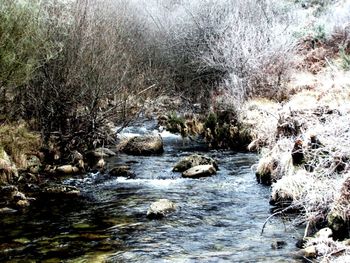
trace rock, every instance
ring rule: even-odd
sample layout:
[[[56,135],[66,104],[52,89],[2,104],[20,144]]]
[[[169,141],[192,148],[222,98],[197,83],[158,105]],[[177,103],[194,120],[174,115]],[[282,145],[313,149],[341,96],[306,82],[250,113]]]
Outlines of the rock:
[[[16,207],[20,208],[21,209],[28,207],[30,205],[28,200],[20,200],[16,202]]]
[[[6,207],[2,208],[0,208],[0,215],[3,214],[7,214],[16,213],[17,211],[17,210]]]
[[[318,255],[317,254],[316,246],[310,246],[308,247],[307,247],[303,249],[304,255],[307,258],[314,258]]]
[[[318,231],[314,236],[316,238],[326,239],[331,237],[333,235],[333,231],[328,227],[324,228]]]
[[[79,163],[79,161],[83,160],[83,156],[80,152],[76,151],[75,150],[72,154],[72,158],[74,163]]]
[[[65,174],[74,174],[79,172],[79,168],[76,167],[71,165],[62,165],[64,166],[60,166],[56,168],[56,172],[58,173]]]
[[[251,141],[247,147],[247,150],[251,152],[255,152],[259,150],[262,147],[263,143],[261,140],[262,139],[256,139],[252,141]]]
[[[159,154],[163,153],[164,149],[163,148],[163,141],[161,137],[162,136],[153,136],[147,135],[149,136],[138,136],[130,139],[122,149],[125,153],[133,155],[144,155]]]
[[[210,176],[214,174],[216,174],[216,169],[211,165],[199,165],[189,169],[182,173],[182,176],[186,178],[197,178]]]
[[[105,159],[101,159],[97,162],[96,167],[96,168],[100,169],[104,169],[106,162],[103,160]]]
[[[80,191],[77,187],[65,185],[56,184],[52,184],[43,188],[41,192],[42,195],[51,196],[71,197],[75,197],[80,195]]]
[[[40,160],[37,156],[33,155],[31,155],[27,157],[27,169],[30,173],[34,174],[38,174],[40,170],[41,165],[41,161]]]
[[[151,204],[147,212],[147,217],[150,219],[160,219],[171,213],[176,211],[177,208],[175,203],[167,199],[161,199]]]
[[[13,200],[16,201],[25,200],[27,199],[25,195],[21,192],[16,192],[13,197]]]
[[[275,241],[271,244],[271,248],[274,249],[281,249],[288,244],[284,241],[282,240],[277,240]]]
[[[130,170],[130,166],[124,165],[114,166],[109,172],[109,175],[115,177],[129,177],[127,178],[133,177],[133,174]]]
[[[87,152],[86,154],[88,158],[89,158],[93,157],[98,159],[107,157],[114,156],[117,154],[111,150],[107,148],[100,147],[92,151]]]
[[[14,196],[18,191],[18,188],[15,186],[11,185],[8,185],[0,187],[0,201],[5,201],[12,200]]]
[[[207,156],[197,154],[193,154],[182,159],[174,166],[173,171],[178,172],[183,172],[193,167],[200,165],[211,165],[216,169],[218,170],[218,165],[216,161],[214,159]]]

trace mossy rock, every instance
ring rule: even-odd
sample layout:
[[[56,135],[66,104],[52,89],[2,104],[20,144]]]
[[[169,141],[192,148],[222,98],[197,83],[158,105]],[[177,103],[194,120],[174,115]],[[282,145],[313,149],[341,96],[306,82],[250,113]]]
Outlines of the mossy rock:
[[[123,151],[128,154],[135,155],[145,155],[160,154],[164,152],[163,143],[163,139],[159,136],[153,136],[147,135],[149,136],[138,136],[130,139],[123,148]]]

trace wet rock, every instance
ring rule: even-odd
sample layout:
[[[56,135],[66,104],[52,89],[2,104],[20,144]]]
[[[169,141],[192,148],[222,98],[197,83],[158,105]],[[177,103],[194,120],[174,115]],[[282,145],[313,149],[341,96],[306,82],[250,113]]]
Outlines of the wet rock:
[[[64,166],[60,166],[56,168],[56,173],[68,175],[69,174],[75,174],[79,172],[79,168],[76,167],[71,165],[62,165]]]
[[[195,178],[206,177],[216,174],[216,170],[213,165],[200,165],[191,168],[182,173],[182,176],[186,178]]]
[[[30,204],[28,200],[20,200],[18,201],[17,201],[15,205],[17,206],[15,207],[22,209],[28,207]]]
[[[281,240],[277,240],[275,241],[271,244],[271,248],[274,249],[281,249],[287,245],[287,243],[285,241]]]
[[[100,147],[92,151],[87,152],[86,154],[88,158],[98,158],[96,159],[104,158],[117,155],[116,154],[116,153],[111,150],[107,148]]]
[[[193,167],[200,165],[211,165],[216,169],[218,169],[218,165],[216,161],[214,159],[207,156],[196,154],[192,154],[192,155],[185,157],[182,159],[174,166],[173,171],[178,172],[183,172]]]
[[[7,207],[3,207],[5,208],[0,208],[0,215],[3,214],[7,214],[16,213],[17,211],[17,210]]]
[[[42,189],[41,194],[46,196],[61,197],[76,197],[80,195],[80,191],[77,187],[65,185],[55,184],[51,184],[53,185],[46,186]]]
[[[29,183],[25,184],[23,188],[26,193],[30,193],[35,194],[39,193],[41,190],[39,186],[36,184]]]
[[[130,139],[122,149],[125,153],[133,155],[145,155],[158,154],[163,153],[164,149],[163,148],[163,141],[161,137],[159,136],[153,136],[147,135],[149,136],[138,136]]]
[[[18,188],[15,186],[11,185],[8,185],[0,187],[0,201],[5,201],[12,200],[14,196],[18,191]]]
[[[106,163],[104,159],[101,159],[97,162],[96,167],[98,169],[104,169]]]
[[[17,187],[10,185],[9,186],[5,186],[0,188],[0,200],[2,203],[11,207],[22,208],[29,206],[29,201],[25,195],[21,192],[18,191]]]
[[[147,218],[152,219],[160,219],[171,213],[176,211],[177,208],[175,203],[167,199],[161,199],[151,204],[147,212]]]
[[[133,174],[130,170],[130,166],[124,165],[114,166],[109,172],[109,175],[115,177],[125,177],[130,178],[135,176]]]
[[[78,163],[80,161],[84,159],[83,156],[80,152],[76,151],[75,150],[72,154],[72,158],[74,163]]]
[[[16,192],[13,197],[13,199],[16,203],[16,201],[25,200],[27,199],[25,195],[21,192]]]
[[[31,155],[27,157],[27,169],[30,173],[34,174],[38,174],[40,170],[41,165],[41,161],[40,160],[37,156],[33,155]]]

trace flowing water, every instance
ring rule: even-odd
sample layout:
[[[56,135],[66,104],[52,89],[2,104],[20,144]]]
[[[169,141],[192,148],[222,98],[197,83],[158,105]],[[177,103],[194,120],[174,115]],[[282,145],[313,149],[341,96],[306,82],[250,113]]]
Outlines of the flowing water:
[[[40,200],[23,213],[3,216],[0,220],[0,261],[17,262],[206,262],[295,262],[291,254],[295,251],[295,244],[300,235],[293,227],[278,217],[269,221],[262,236],[260,234],[264,221],[271,214],[268,202],[270,192],[269,188],[257,184],[251,166],[257,162],[257,156],[253,154],[239,153],[228,151],[209,151],[202,145],[188,141],[184,143],[180,137],[164,133],[165,153],[157,156],[139,157],[120,154],[107,160],[110,168],[117,164],[129,164],[136,176],[132,179],[111,177],[97,173],[66,179],[64,183],[77,186],[82,189],[83,197],[76,199]],[[182,157],[196,152],[204,152],[219,161],[219,172],[210,178],[198,179],[183,179],[180,174],[172,172],[172,166]],[[176,203],[180,209],[163,220],[148,220],[145,215],[149,204],[161,198],[167,198]],[[277,241],[287,242],[281,249],[274,249],[270,246]],[[146,133],[147,129],[142,130],[129,128],[126,132],[135,133]]]

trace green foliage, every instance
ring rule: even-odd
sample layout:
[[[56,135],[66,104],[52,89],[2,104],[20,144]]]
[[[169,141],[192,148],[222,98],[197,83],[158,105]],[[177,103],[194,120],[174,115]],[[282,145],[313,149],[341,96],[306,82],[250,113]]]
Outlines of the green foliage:
[[[350,70],[350,54],[346,52],[344,48],[341,48],[339,52],[340,53],[341,63],[341,67],[345,70],[347,71]]]
[[[218,119],[218,118],[216,114],[212,112],[210,112],[205,121],[205,127],[206,129],[210,129],[211,131],[215,131],[216,125],[217,127]]]
[[[326,35],[325,26],[323,25],[317,25],[314,29],[313,34],[313,38],[318,41],[322,41],[326,39]]]
[[[186,127],[185,120],[182,116],[179,116],[174,112],[168,114],[167,126],[167,130],[173,133],[181,133],[184,128]]]

